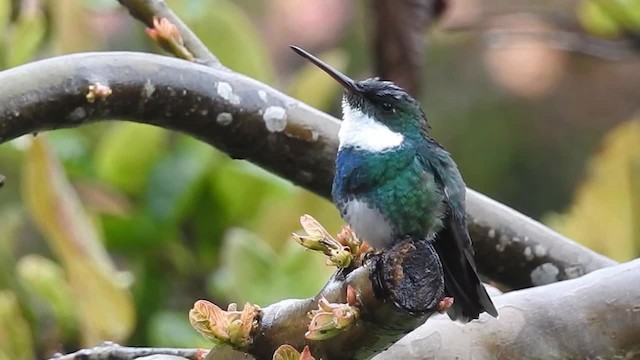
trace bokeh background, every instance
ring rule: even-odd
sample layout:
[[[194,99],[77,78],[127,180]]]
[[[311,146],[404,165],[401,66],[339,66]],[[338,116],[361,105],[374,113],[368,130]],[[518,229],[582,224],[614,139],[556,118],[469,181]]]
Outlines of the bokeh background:
[[[321,257],[305,252],[288,237],[299,228],[298,217],[309,212],[334,233],[342,224],[332,204],[244,161],[234,161],[212,148],[188,137],[149,126],[122,122],[105,123],[20,138],[0,146],[0,173],[6,176],[6,184],[0,190],[0,359],[27,359],[94,345],[104,339],[135,345],[209,347],[189,326],[186,313],[196,299],[205,298],[221,304],[251,302],[263,305],[285,298],[310,296],[317,291],[331,273]],[[450,0],[443,18],[425,36],[426,51],[420,100],[431,123],[433,135],[453,154],[469,186],[545,223],[595,250],[621,261],[640,255],[640,0],[523,1]],[[372,76],[371,27],[371,1],[317,0],[173,0],[168,2],[226,65],[339,117],[340,88],[328,77],[293,54],[286,45],[299,44],[357,79]],[[42,58],[83,51],[127,50],[161,52],[116,0],[3,0],[0,6],[0,70]],[[22,4],[18,18],[10,12]]]

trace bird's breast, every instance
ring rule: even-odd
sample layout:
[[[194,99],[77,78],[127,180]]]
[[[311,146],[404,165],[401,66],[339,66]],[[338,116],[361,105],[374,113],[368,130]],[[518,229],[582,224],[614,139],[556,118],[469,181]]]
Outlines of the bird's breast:
[[[393,230],[388,218],[372,203],[356,198],[344,202],[342,211],[343,217],[360,239],[366,240],[372,246],[379,249],[387,247],[393,243],[394,239]]]
[[[376,248],[384,248],[407,236],[430,238],[440,229],[445,209],[442,190],[435,180],[433,174],[423,167],[418,159],[413,156],[403,158],[397,155],[390,157],[380,154],[375,157],[369,156],[363,158],[353,154],[348,157],[342,150],[338,157],[332,193],[334,202],[341,212],[342,216],[360,238]]]

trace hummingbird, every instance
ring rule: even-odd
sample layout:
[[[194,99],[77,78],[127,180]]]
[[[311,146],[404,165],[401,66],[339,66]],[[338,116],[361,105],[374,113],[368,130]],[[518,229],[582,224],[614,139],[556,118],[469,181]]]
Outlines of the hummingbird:
[[[446,311],[450,318],[463,322],[478,318],[484,311],[497,318],[498,313],[478,276],[474,260],[474,252],[466,224],[465,197],[466,187],[456,164],[450,155],[429,133],[430,127],[420,104],[403,89],[390,81],[383,81],[376,77],[360,81],[355,81],[299,47],[291,46],[293,50],[328,74],[344,88],[342,103],[343,120],[338,133],[339,143],[331,196],[342,217],[356,234],[374,248],[382,250],[409,236],[430,241],[438,254],[444,273],[445,295],[454,298],[453,305]]]

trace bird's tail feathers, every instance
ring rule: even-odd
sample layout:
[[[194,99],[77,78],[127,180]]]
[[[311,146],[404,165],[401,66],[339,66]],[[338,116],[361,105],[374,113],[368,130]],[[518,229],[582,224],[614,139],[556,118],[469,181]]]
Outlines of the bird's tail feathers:
[[[481,313],[485,311],[494,317],[498,317],[498,313],[485,288],[479,278],[475,268],[468,258],[468,253],[462,259],[459,253],[447,248],[453,244],[445,239],[438,239],[434,245],[440,257],[445,275],[445,290],[448,296],[453,297],[454,301],[452,306],[447,310],[447,314],[452,320],[456,320],[464,323],[478,318]]]

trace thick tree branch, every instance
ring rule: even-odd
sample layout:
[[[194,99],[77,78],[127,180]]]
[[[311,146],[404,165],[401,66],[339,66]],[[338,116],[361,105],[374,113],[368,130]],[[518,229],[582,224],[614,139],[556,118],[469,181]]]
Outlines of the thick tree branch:
[[[69,55],[20,66],[0,73],[0,83],[12,85],[0,87],[0,144],[22,135],[50,129],[74,127],[104,119],[123,119],[151,124],[185,133],[200,139],[224,151],[232,157],[247,159],[322,196],[329,198],[337,142],[338,120],[308,106],[248,77],[228,71],[161,56],[136,53],[95,53]],[[521,288],[542,283],[576,277],[595,269],[616,263],[572,242],[526,217],[470,190],[468,194],[470,225],[480,271],[493,280],[512,288]],[[89,101],[90,85],[106,85],[111,91],[110,95],[94,97],[94,101]]]
[[[593,359],[628,359],[637,357],[640,352],[640,285],[640,259],[620,265],[595,271],[580,278],[525,290],[515,291],[493,298],[500,313],[499,319],[495,319],[485,315],[480,320],[461,327],[444,317],[434,317],[410,334],[399,341],[387,351],[377,356],[376,360],[391,359],[418,360],[435,358],[450,359]]]
[[[467,211],[469,231],[473,241],[479,271],[507,288],[516,289],[542,285],[558,281],[576,278],[595,270],[616,264],[616,262],[581,245],[565,237],[536,221],[475,191],[467,189]]]

